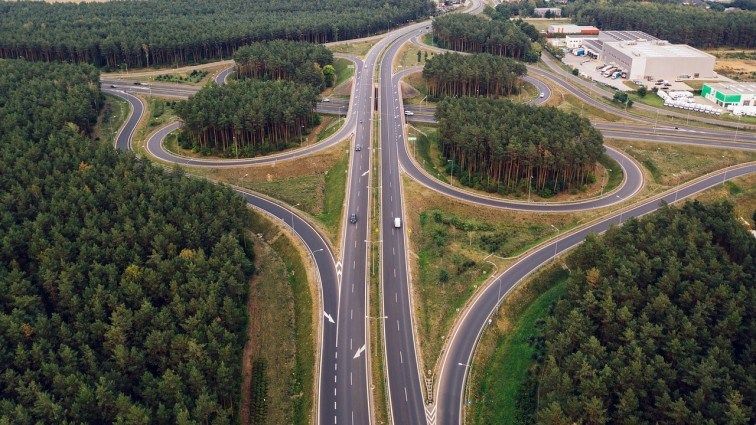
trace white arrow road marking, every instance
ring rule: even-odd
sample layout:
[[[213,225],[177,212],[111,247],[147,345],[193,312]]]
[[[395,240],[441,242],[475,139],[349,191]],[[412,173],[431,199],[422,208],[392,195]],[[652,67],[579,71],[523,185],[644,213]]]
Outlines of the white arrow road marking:
[[[366,349],[366,345],[364,345],[359,349],[358,349],[356,353],[353,358],[353,359],[357,359],[365,350]]]
[[[335,322],[332,317],[332,316],[327,313],[328,312],[323,311],[324,316],[329,322],[333,324]]]

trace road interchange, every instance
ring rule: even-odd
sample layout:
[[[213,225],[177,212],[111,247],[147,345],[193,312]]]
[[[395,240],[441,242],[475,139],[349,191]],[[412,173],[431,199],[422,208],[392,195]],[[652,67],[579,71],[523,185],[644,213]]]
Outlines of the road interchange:
[[[291,227],[309,250],[316,266],[321,288],[322,316],[318,381],[318,423],[371,423],[373,416],[370,382],[367,294],[367,245],[373,241],[381,246],[382,317],[378,318],[383,330],[389,405],[393,423],[461,423],[464,384],[475,344],[488,318],[509,289],[535,269],[555,256],[581,242],[589,232],[599,232],[630,217],[650,212],[658,207],[660,201],[672,203],[729,179],[756,171],[753,164],[731,167],[679,187],[659,198],[650,199],[551,241],[526,254],[515,264],[478,291],[456,323],[440,366],[440,377],[433,392],[437,395],[435,404],[426,406],[412,320],[412,301],[406,253],[408,244],[406,231],[393,227],[393,217],[405,218],[402,201],[401,172],[441,193],[466,201],[495,207],[531,211],[574,211],[603,207],[627,200],[639,191],[643,177],[637,164],[617,150],[608,150],[624,167],[625,181],[617,191],[595,199],[570,203],[530,203],[491,197],[449,186],[427,174],[413,159],[406,141],[406,126],[399,86],[401,75],[392,71],[392,61],[403,44],[425,31],[429,22],[422,22],[391,31],[369,50],[364,61],[355,59],[355,82],[343,126],[331,137],[315,145],[259,158],[195,160],[174,155],[161,157],[162,140],[180,124],[172,123],[156,131],[149,140],[146,151],[166,162],[197,167],[227,167],[266,164],[304,157],[352,136],[352,146],[359,144],[366,149],[351,156],[341,244],[341,258],[337,259],[331,245],[307,219],[293,208],[264,196],[239,188],[233,188],[253,206]],[[145,110],[143,102],[131,92],[145,90],[103,79],[103,85],[117,85],[103,90],[127,100],[133,109],[115,139],[117,149],[129,150],[136,127]],[[380,149],[380,240],[369,241],[371,149]],[[677,140],[661,127],[658,141],[710,144],[727,131],[694,129],[687,140]],[[193,89],[177,88],[166,85],[150,85],[147,91],[155,95],[180,98],[190,96]],[[378,71],[380,141],[372,140],[374,96],[374,72]],[[752,133],[725,147],[754,149]],[[215,77],[222,84],[233,70],[229,66]],[[620,127],[607,125],[604,132],[633,133]],[[318,106],[327,110],[344,109],[342,102]],[[346,216],[352,213],[360,215],[357,224],[346,223]],[[455,362],[465,365],[462,370],[453,367]]]

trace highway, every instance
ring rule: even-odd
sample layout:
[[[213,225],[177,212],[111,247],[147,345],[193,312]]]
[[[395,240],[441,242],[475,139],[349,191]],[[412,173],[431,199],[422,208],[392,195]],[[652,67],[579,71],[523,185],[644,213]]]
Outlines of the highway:
[[[754,172],[756,164],[731,167],[679,187],[661,196],[646,200],[545,243],[522,256],[520,260],[479,290],[458,319],[439,365],[422,365],[418,360],[407,255],[408,241],[401,181],[402,172],[423,185],[461,201],[492,207],[537,212],[565,212],[607,207],[635,196],[643,184],[643,175],[638,163],[611,147],[606,152],[623,167],[624,181],[617,189],[600,197],[567,203],[532,203],[488,196],[443,183],[428,174],[412,157],[406,139],[405,110],[399,89],[401,78],[414,70],[393,73],[392,64],[402,45],[426,32],[429,20],[389,32],[372,47],[363,60],[354,58],[355,78],[349,102],[338,99],[318,103],[316,111],[346,115],[345,124],[333,135],[320,143],[263,157],[240,159],[187,158],[167,152],[162,145],[165,136],[180,126],[178,122],[168,124],[150,136],[146,146],[148,153],[165,162],[197,167],[229,167],[248,166],[295,160],[327,148],[352,136],[339,259],[327,239],[295,209],[267,197],[234,187],[253,207],[290,226],[306,246],[314,260],[320,282],[322,311],[316,421],[320,424],[370,424],[373,419],[368,330],[371,325],[382,326],[390,420],[395,424],[459,424],[463,416],[464,386],[475,345],[491,314],[514,285],[549,260],[580,243],[588,233],[603,232],[611,225],[657,209],[660,201],[674,202],[735,177]],[[751,149],[756,141],[755,134],[727,130],[649,125],[647,120],[637,124],[593,123],[607,137]],[[116,148],[129,151],[134,131],[145,110],[138,93],[185,99],[197,92],[197,87],[158,83],[145,86],[119,80],[102,79],[103,91],[126,99],[133,109],[115,139]],[[368,317],[368,244],[380,243],[382,316]],[[371,163],[373,149],[379,149],[380,235],[377,241],[369,240]],[[546,95],[533,101],[537,104],[547,101],[551,93],[544,80],[576,90],[596,106],[596,100],[549,72],[528,68],[532,75],[524,77]],[[409,106],[405,109],[416,113],[410,120],[432,121],[433,108]],[[434,387],[425,393],[422,368],[440,371]],[[380,140],[372,140],[374,108],[377,102],[380,121]],[[228,66],[213,78],[219,84],[225,83],[233,68]],[[472,10],[480,12],[483,3],[475,1]],[[396,217],[402,219],[402,227],[393,227]],[[356,224],[348,221],[352,213],[357,217]],[[374,83],[376,69],[380,78]]]

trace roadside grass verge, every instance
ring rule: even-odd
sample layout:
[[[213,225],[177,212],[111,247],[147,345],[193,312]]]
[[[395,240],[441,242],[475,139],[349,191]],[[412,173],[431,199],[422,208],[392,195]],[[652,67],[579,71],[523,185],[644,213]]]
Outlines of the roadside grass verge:
[[[480,285],[492,276],[502,271],[514,261],[511,257],[517,256],[539,243],[556,236],[558,232],[575,227],[581,223],[583,216],[574,213],[554,214],[536,214],[507,210],[502,210],[467,204],[439,194],[422,186],[405,176],[404,181],[408,233],[410,241],[410,260],[416,322],[420,349],[426,369],[434,369],[445,339],[457,314]]]
[[[176,114],[173,108],[177,101],[153,97],[141,97],[145,106],[145,112],[143,117],[136,130],[133,141],[133,148],[138,153],[146,153],[145,148],[146,142],[149,135],[160,127],[177,118]]]
[[[330,239],[334,248],[338,251],[342,212],[344,202],[349,154],[349,143],[345,141],[329,149],[298,159],[256,166],[225,168],[187,168],[188,172],[206,177],[218,181],[246,188],[269,196],[282,201],[309,215]]]
[[[354,66],[352,62],[346,59],[340,58],[335,58],[333,65],[335,69],[336,73],[336,79],[334,87],[339,85],[343,83],[349,79],[354,75],[355,70]]]
[[[526,400],[532,397],[531,389],[527,382],[529,369],[533,363],[533,355],[536,350],[531,339],[539,335],[539,321],[544,319],[553,303],[564,294],[569,273],[556,265],[552,265],[521,283],[506,297],[492,318],[492,325],[485,328],[475,352],[468,385],[468,403],[465,424],[495,424],[508,425],[533,423],[527,412],[529,405]]]
[[[756,230],[756,222],[754,222],[754,213],[756,213],[756,173],[740,177],[724,183],[708,190],[694,197],[703,202],[709,202],[721,200],[726,200],[733,204],[735,214],[739,221],[750,230]]]
[[[394,59],[393,66],[394,71],[398,71],[408,67],[417,66],[422,66],[425,64],[426,60],[434,56],[434,52],[411,43],[406,43],[400,50]]]
[[[352,54],[357,56],[364,57],[367,53],[378,41],[378,39],[373,40],[356,42],[327,46],[332,52],[337,53]]]
[[[316,134],[317,141],[321,141],[329,137],[333,134],[340,129],[344,122],[344,118],[335,116],[327,115],[323,115],[322,122],[320,126],[319,125],[320,130]]]
[[[245,401],[242,411],[256,408],[259,403],[265,404],[265,424],[287,423],[304,425],[310,423],[313,409],[316,330],[315,330],[313,297],[317,294],[302,258],[302,251],[276,223],[259,213],[255,213],[251,231],[261,236],[255,239],[256,273],[251,280],[249,309],[250,319],[247,345],[245,349],[245,380],[242,393]],[[257,374],[264,374],[264,379],[255,379],[255,365],[265,365]],[[249,403],[256,393],[255,403]]]
[[[701,175],[732,165],[756,160],[756,152],[731,149],[721,149],[698,146],[632,141],[625,141],[610,139],[606,143],[622,150],[634,158],[643,165],[650,175],[649,185],[653,188],[667,188],[678,185]]]
[[[103,141],[112,144],[115,142],[115,138],[120,128],[127,119],[130,109],[128,102],[116,96],[105,94],[105,100],[104,105],[100,113],[95,131],[95,139]]]

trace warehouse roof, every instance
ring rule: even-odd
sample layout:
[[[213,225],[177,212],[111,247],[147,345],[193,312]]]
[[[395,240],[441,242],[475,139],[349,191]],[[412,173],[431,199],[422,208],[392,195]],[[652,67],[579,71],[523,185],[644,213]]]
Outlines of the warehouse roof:
[[[718,92],[722,93],[726,95],[745,94],[756,94],[756,83],[750,82],[742,82],[738,83],[730,82],[725,82],[723,83],[705,83],[705,84]]]
[[[635,42],[609,42],[604,44],[614,47],[626,54],[638,57],[642,56],[647,57],[679,58],[704,57],[713,57],[713,56],[687,45],[679,44],[670,44],[666,41],[658,41]]]
[[[657,38],[644,32],[640,31],[628,31],[611,30],[607,31],[601,31],[600,35],[603,41],[608,42],[610,38],[616,41],[626,41],[649,40],[658,40]]]

